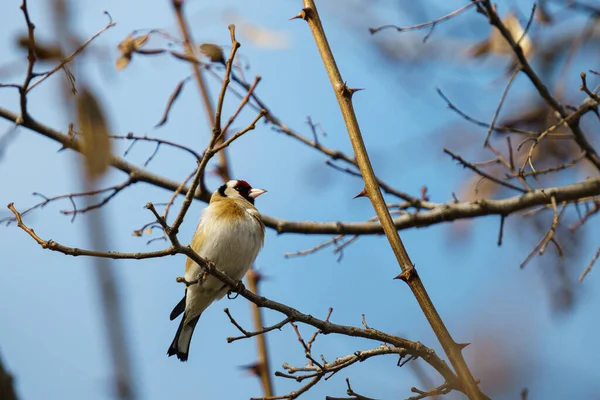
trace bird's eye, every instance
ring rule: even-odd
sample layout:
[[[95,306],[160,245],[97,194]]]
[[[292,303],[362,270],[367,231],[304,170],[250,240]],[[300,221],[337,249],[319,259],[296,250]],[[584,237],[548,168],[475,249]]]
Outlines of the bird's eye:
[[[239,186],[234,187],[235,190],[241,193],[245,192],[249,192],[250,188],[246,186],[241,186],[237,185]]]

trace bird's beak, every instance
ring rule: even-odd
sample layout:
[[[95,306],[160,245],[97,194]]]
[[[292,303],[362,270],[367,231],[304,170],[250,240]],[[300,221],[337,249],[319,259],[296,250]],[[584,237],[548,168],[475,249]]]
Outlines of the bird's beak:
[[[248,196],[254,199],[256,198],[267,191],[262,189],[254,188],[250,190]]]

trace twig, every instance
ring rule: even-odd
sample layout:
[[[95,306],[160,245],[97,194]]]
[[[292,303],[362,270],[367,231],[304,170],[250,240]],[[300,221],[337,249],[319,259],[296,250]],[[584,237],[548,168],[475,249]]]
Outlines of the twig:
[[[476,173],[484,178],[494,182],[502,186],[518,191],[522,193],[527,193],[527,190],[521,188],[500,179],[496,178],[481,170],[472,164],[468,162],[458,155],[445,148],[444,147],[443,151],[454,159],[466,168],[473,170]]]
[[[30,86],[26,88],[26,93],[27,93],[43,82],[45,80],[64,67],[69,63],[80,53],[94,40],[107,30],[116,25],[113,21],[109,13],[105,11],[105,15],[110,19],[106,26],[93,35],[85,42],[80,46],[72,53],[65,58],[60,61],[56,66],[47,72],[43,74],[41,74],[41,78],[35,82]]]
[[[593,216],[599,212],[600,212],[600,200],[594,200],[592,206],[586,211],[585,215],[581,216],[580,217],[578,221],[577,221],[569,227],[569,231],[573,232],[578,229],[584,224]]]
[[[244,336],[230,337],[225,338],[229,344],[230,343],[239,340],[248,338],[267,333],[276,329],[281,331],[281,328],[293,320],[288,317],[280,322],[271,326],[262,328],[261,330],[250,332],[243,329],[231,315],[228,309],[226,307],[224,311],[225,311],[229,318],[232,324],[238,328],[243,335]]]
[[[167,122],[170,110],[181,93],[183,89],[185,84],[189,79],[191,77],[187,77],[180,81],[177,85],[175,89],[170,96],[164,109],[163,114],[159,122],[155,126],[155,128],[159,127],[163,125]]]
[[[599,247],[596,252],[592,259],[585,269],[577,281],[582,282],[583,280],[591,270],[593,266],[597,260],[600,256],[600,247]]]
[[[554,239],[554,234],[561,218],[563,214],[566,209],[566,204],[564,204],[560,212],[557,211],[556,204],[556,199],[552,197],[552,203],[554,211],[554,215],[552,223],[548,231],[520,265],[520,268],[523,269],[529,262],[537,251],[541,256],[545,251],[547,244],[551,241],[556,245],[558,253],[562,258],[562,250]]]
[[[408,202],[414,207],[418,209],[430,209],[435,208],[437,204],[414,197],[407,194],[392,187],[381,180],[377,177],[377,181],[380,187],[386,194],[390,194],[395,196]],[[326,160],[325,164],[337,170],[362,179],[362,174],[349,168],[345,167],[341,167],[336,164],[330,160]]]
[[[125,188],[135,183],[134,179],[128,179],[128,180],[120,184],[101,189],[91,190],[82,192],[65,194],[51,197],[47,197],[40,193],[34,192],[33,195],[43,198],[43,200],[21,212],[22,217],[23,216],[38,208],[43,208],[48,204],[55,201],[63,199],[69,199],[73,207],[73,210],[60,210],[61,214],[66,215],[72,215],[71,222],[75,220],[76,215],[100,208],[106,204]],[[80,209],[77,208],[74,198],[81,197],[93,196],[104,193],[109,191],[113,192],[97,203],[91,204]],[[0,224],[6,222],[7,225],[16,220],[14,217],[8,217],[6,218],[0,219]]]
[[[374,34],[382,30],[389,29],[394,29],[399,32],[421,29],[430,26],[433,31],[434,26],[439,23],[455,16],[466,10],[477,3],[481,0],[476,0],[471,3],[464,6],[452,12],[434,20],[419,24],[407,27],[401,27],[394,25],[385,25],[375,28],[369,28],[369,33]],[[424,43],[429,35],[428,34],[424,40]]]
[[[520,71],[520,67],[517,67],[513,72],[506,85],[503,91],[500,99],[497,106],[485,137],[484,143],[484,147],[488,147],[490,138],[495,126],[496,122],[501,110],[507,95],[512,84],[517,75]]]
[[[261,79],[261,76],[256,76],[254,81],[247,91],[246,95],[242,98],[238,106],[234,113],[230,116],[228,120],[223,127],[222,130],[226,135],[230,127],[233,123],[239,114],[246,105],[253,94],[257,86]],[[263,112],[266,114],[266,111]]]
[[[504,226],[506,217],[503,215],[501,215],[500,225],[498,237],[497,244],[499,247],[502,245],[503,234],[504,230]]]
[[[418,400],[426,398],[431,397],[448,394],[452,390],[450,385],[445,382],[445,383],[431,390],[427,391],[423,391],[416,388],[415,387],[411,388],[411,392],[419,394],[419,395],[408,398],[408,400]]]
[[[236,140],[243,135],[250,131],[255,129],[257,122],[266,114],[265,110],[262,110],[248,126],[235,134],[221,144],[215,147],[210,151],[217,152],[229,146],[232,142]]]
[[[34,33],[35,25],[31,22],[27,6],[27,0],[23,0],[20,7],[23,13],[27,27],[28,35],[27,57],[28,63],[27,69],[23,83],[19,89],[20,97],[20,108],[21,114],[19,120],[14,122],[18,125],[25,121],[31,120],[31,118],[28,113],[27,106],[27,91],[31,81],[34,77],[33,69],[37,59],[35,50],[36,46]]]

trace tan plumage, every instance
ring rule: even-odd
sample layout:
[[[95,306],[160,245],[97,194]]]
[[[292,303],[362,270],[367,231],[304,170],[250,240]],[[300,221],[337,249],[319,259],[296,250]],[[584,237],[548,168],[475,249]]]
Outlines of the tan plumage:
[[[191,243],[192,249],[202,257],[215,263],[216,267],[235,280],[241,279],[252,265],[264,241],[264,226],[260,214],[253,203],[255,198],[266,191],[259,189],[253,189],[247,182],[240,180],[231,180],[214,192],[208,206],[203,213]],[[168,356],[175,355],[182,361],[187,360],[191,338],[196,324],[203,311],[215,300],[221,299],[230,289],[216,278],[209,276],[198,284],[192,284],[187,289],[183,300],[176,305],[170,317],[173,321],[180,313],[184,314],[175,337],[168,351]],[[185,276],[186,281],[193,281],[198,279],[202,269],[188,257],[186,261]]]

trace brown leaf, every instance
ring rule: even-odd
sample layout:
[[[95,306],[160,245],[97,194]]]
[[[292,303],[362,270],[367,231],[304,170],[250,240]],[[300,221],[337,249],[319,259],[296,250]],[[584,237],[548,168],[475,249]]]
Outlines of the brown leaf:
[[[42,43],[38,40],[36,40],[34,49],[37,59],[41,61],[45,61],[60,60],[63,58],[63,53],[61,47],[57,44],[46,43]],[[29,37],[27,34],[21,36],[17,38],[17,45],[25,50],[29,50]]]
[[[184,86],[188,79],[187,78],[178,83],[174,91],[171,95],[169,99],[166,107],[164,111],[163,115],[161,119],[155,126],[155,127],[159,127],[166,123],[168,118],[168,115],[174,103],[180,94]]]
[[[213,62],[218,63],[225,63],[223,52],[221,47],[215,44],[209,43],[204,43],[199,46],[201,53],[207,57]]]
[[[83,87],[77,97],[77,113],[79,125],[82,137],[82,153],[84,157],[86,172],[89,180],[93,182],[103,175],[107,170],[110,164],[111,156],[111,146],[107,121],[99,103],[92,93],[86,87]]]
[[[149,37],[149,33],[138,37],[134,37],[133,34],[130,34],[118,44],[118,48],[121,53],[126,54],[130,54],[134,52],[144,45]]]
[[[136,37],[130,34],[118,44],[118,48],[121,53],[119,57],[116,62],[116,69],[121,70],[125,68],[130,62],[134,52],[141,52],[140,48],[146,43],[149,37],[149,33],[146,34]]]
[[[166,52],[166,50],[162,49],[139,49],[135,52],[138,54],[147,55],[151,55],[160,54]]]
[[[176,58],[181,60],[197,64],[199,64],[199,61],[194,57],[186,54],[173,51],[169,51],[170,54]]]
[[[492,27],[490,35],[487,39],[474,45],[469,51],[470,57],[476,57],[487,54],[504,55],[514,56],[514,52],[512,48],[496,27]],[[525,57],[529,57],[534,51],[534,46],[530,37],[526,34],[515,13],[511,11],[501,19],[507,29],[511,34],[515,42],[519,43],[524,53]]]
[[[130,63],[131,59],[132,58],[130,54],[123,54],[116,60],[116,64],[115,65],[117,70],[119,71],[123,69]]]

